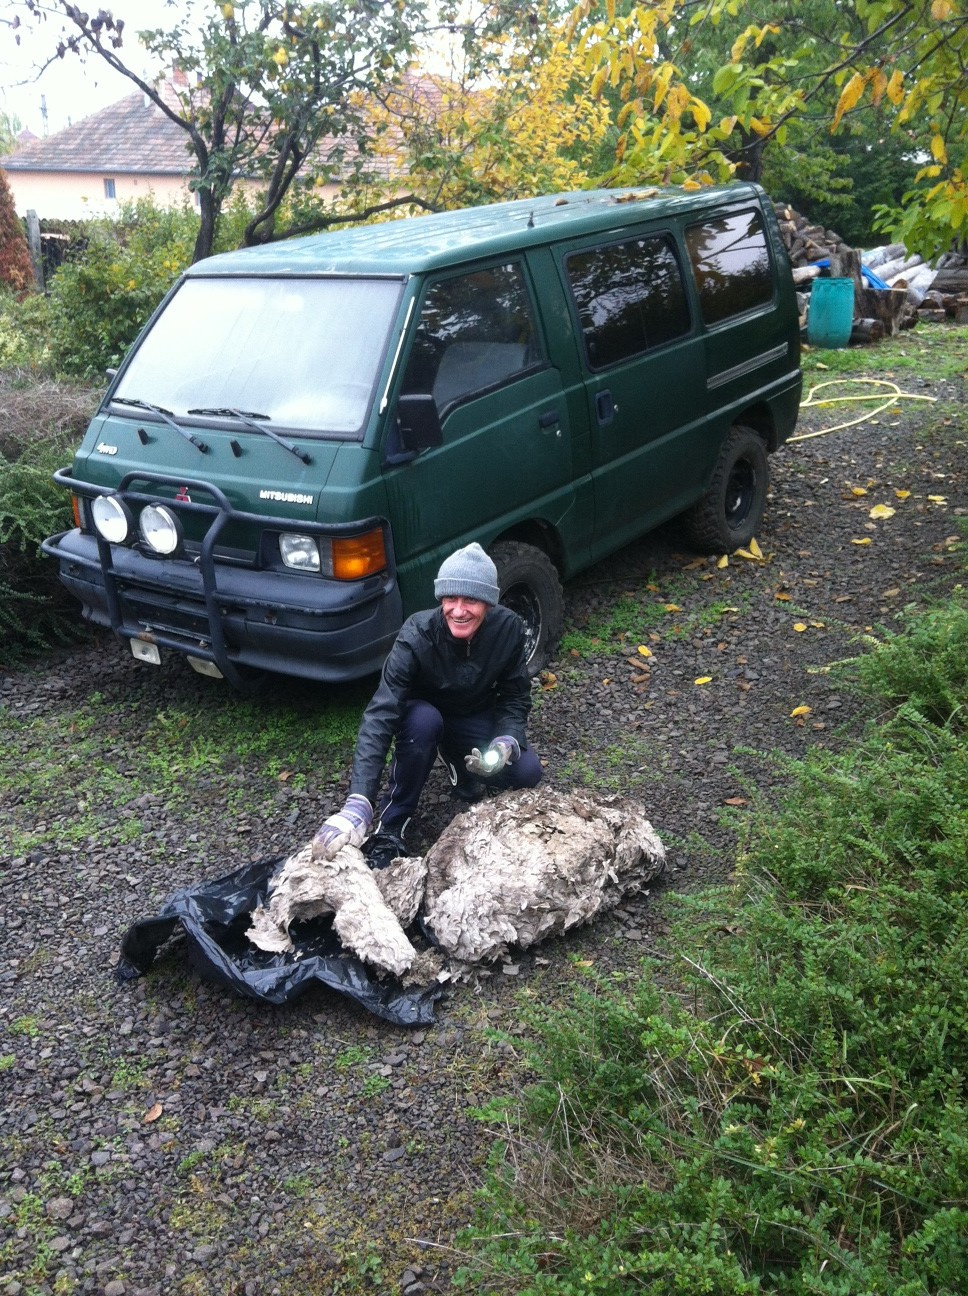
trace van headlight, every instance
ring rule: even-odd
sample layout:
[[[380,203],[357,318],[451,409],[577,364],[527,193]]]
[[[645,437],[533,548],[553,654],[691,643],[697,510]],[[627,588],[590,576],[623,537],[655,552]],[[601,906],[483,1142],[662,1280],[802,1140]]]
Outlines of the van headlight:
[[[149,504],[141,512],[139,520],[139,529],[144,542],[156,553],[163,556],[170,556],[180,549],[182,544],[182,535],[180,523],[172,511],[165,506]]]
[[[105,541],[114,544],[123,544],[127,542],[133,529],[133,519],[130,509],[118,495],[99,495],[91,502],[91,514],[95,528]]]
[[[307,572],[321,572],[321,560],[318,544],[312,536],[294,533],[282,533],[279,538],[280,550],[284,565],[295,570]]]

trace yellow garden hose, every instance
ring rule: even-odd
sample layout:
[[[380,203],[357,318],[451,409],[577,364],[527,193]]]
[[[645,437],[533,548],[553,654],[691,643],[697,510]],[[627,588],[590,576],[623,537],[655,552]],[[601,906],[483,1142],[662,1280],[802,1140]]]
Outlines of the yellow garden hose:
[[[830,434],[872,419],[901,400],[917,400],[936,403],[937,397],[902,392],[897,384],[889,381],[865,378],[839,378],[818,383],[809,389],[806,399],[801,402],[800,409],[812,407],[817,408],[843,403],[871,401],[881,401],[880,405],[855,419],[817,431],[799,434],[789,438],[789,442],[801,441]],[[845,383],[863,384],[889,389],[889,393],[879,392],[868,394],[847,395],[815,400],[815,394],[825,388]]]

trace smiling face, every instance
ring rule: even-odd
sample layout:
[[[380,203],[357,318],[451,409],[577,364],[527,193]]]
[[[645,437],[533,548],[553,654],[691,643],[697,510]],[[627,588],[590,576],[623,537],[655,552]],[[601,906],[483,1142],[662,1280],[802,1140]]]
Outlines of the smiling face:
[[[483,601],[459,596],[446,596],[441,599],[441,606],[444,618],[450,632],[455,639],[467,641],[473,638],[483,621],[489,609],[489,604]]]

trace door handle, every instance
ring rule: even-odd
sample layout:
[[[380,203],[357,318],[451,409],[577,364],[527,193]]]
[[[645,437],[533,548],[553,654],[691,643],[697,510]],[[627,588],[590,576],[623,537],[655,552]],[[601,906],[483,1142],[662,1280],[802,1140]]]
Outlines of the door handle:
[[[616,409],[611,392],[608,389],[597,393],[595,398],[596,412],[599,424],[603,426],[612,423]]]
[[[553,409],[543,412],[539,417],[539,428],[546,429],[554,426],[561,421],[558,409]]]

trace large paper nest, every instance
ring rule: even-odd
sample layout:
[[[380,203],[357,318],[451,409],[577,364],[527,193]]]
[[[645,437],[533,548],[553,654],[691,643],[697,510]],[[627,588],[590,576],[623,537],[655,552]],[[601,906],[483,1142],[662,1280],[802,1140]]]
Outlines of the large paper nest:
[[[507,794],[479,803],[454,819],[424,857],[398,858],[387,869],[372,872],[360,850],[346,846],[333,861],[313,860],[310,844],[288,857],[271,883],[268,903],[253,911],[249,939],[262,950],[290,952],[289,925],[329,913],[342,944],[372,966],[410,983],[430,981],[444,963],[439,954],[418,951],[405,932],[419,917],[421,929],[453,966],[494,960],[513,947],[525,948],[594,919],[629,894],[640,892],[663,873],[666,851],[636,801],[542,788]]]

